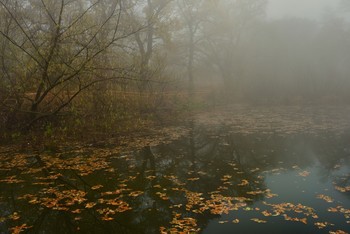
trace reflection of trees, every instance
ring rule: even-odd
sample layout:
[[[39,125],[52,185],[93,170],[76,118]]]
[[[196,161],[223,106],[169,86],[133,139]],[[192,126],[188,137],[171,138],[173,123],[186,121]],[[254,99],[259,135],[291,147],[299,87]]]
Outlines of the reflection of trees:
[[[193,209],[186,209],[186,204],[189,205],[190,196],[197,196],[205,201],[210,201],[212,191],[226,197],[249,197],[254,200],[262,197],[262,195],[251,196],[246,192],[266,189],[264,183],[257,184],[253,183],[243,186],[238,186],[243,180],[252,181],[259,181],[257,171],[252,172],[240,163],[235,145],[225,143],[225,129],[218,129],[211,131],[196,127],[192,124],[188,137],[176,141],[167,145],[162,145],[150,148],[144,148],[136,157],[136,162],[141,162],[135,169],[139,177],[143,177],[143,179],[133,184],[136,190],[146,191],[144,195],[137,200],[138,204],[134,204],[133,207],[138,207],[136,216],[143,217],[147,217],[147,220],[135,219],[141,222],[137,224],[142,226],[146,233],[151,233],[152,228],[149,224],[153,224],[157,227],[164,225],[168,226],[174,211],[183,217],[194,218],[197,222],[199,228],[203,229],[211,218],[216,217],[208,209],[204,209],[202,213],[193,212],[193,210],[203,208],[203,203],[199,202],[191,205]],[[145,171],[146,161],[151,165],[154,156],[155,163],[148,175],[149,176],[155,175],[155,178],[147,182]],[[140,203],[145,200],[154,205],[151,207]],[[159,196],[159,193],[165,193],[168,199],[164,200]],[[159,211],[152,217],[152,213],[154,206]],[[173,207],[181,203],[182,207]],[[157,188],[158,184],[162,188]],[[139,209],[143,206],[143,210]]]
[[[349,164],[349,159],[350,149],[348,145],[349,139],[350,141],[350,136],[329,136],[325,135],[320,137],[322,138],[314,141],[314,148],[318,159],[324,168],[331,173],[333,171],[337,169],[336,165],[344,165]],[[323,144],[326,140],[327,144]]]
[[[322,181],[332,180],[337,189],[336,190],[341,192],[342,188],[350,186],[350,174],[345,174],[341,172],[342,167],[348,167],[350,164],[350,149],[348,143],[350,139],[350,135],[343,136],[322,136],[322,140],[315,141],[315,150],[322,169],[319,174]],[[324,144],[324,141],[327,141],[327,144]]]
[[[74,169],[59,169],[52,165],[45,165],[38,156],[27,156],[25,166],[5,172],[5,176],[18,175],[18,179],[26,181],[26,183],[10,184],[0,183],[0,195],[3,201],[0,216],[5,216],[20,209],[20,221],[7,221],[5,225],[14,226],[25,223],[33,227],[27,232],[36,233],[44,232],[51,233],[74,233],[79,227],[82,232],[97,233],[157,233],[161,226],[168,227],[173,220],[175,213],[180,215],[179,219],[191,218],[195,219],[199,228],[204,229],[211,219],[220,215],[220,211],[213,213],[208,204],[221,206],[213,195],[223,200],[234,197],[245,197],[252,200],[244,200],[248,205],[264,197],[264,193],[254,194],[254,191],[266,191],[266,186],[262,172],[282,167],[290,168],[295,165],[304,168],[312,165],[315,156],[327,172],[327,176],[333,176],[338,185],[344,187],[349,184],[349,179],[340,181],[336,176],[337,165],[349,165],[348,137],[333,137],[283,136],[258,134],[245,136],[231,132],[227,126],[207,129],[192,124],[188,136],[168,144],[156,146],[147,146],[138,151],[102,157],[108,167],[96,168],[92,174],[83,176]],[[17,198],[27,193],[39,195],[46,186],[54,187],[59,190],[74,190],[85,191],[87,201],[65,210],[44,209],[38,204],[29,204],[27,200]],[[112,221],[102,221],[98,210],[109,207],[107,203],[98,204],[92,209],[85,209],[85,204],[107,198],[101,194],[114,191],[121,191],[119,195],[113,194],[109,198],[118,198],[128,203],[134,209],[121,213],[115,213]],[[38,177],[48,177],[60,173],[62,174],[49,180],[49,185],[32,185],[27,183],[38,182]],[[75,152],[75,155],[63,154],[57,156],[63,160],[70,160],[80,154]],[[98,151],[93,151],[82,158],[88,162]],[[36,173],[24,173],[28,168],[39,169]],[[91,187],[102,183],[103,188],[94,191]],[[80,214],[74,214],[70,211],[77,208],[82,210]],[[141,195],[131,196],[130,192],[141,191]],[[7,227],[1,225],[0,230],[6,232]],[[249,183],[242,186],[244,180]],[[45,194],[49,197],[54,195]]]
[[[153,196],[150,198],[159,211],[152,214],[146,212],[138,214],[147,218],[139,226],[151,230],[148,223],[152,223],[157,227],[163,225],[169,225],[171,214],[175,211],[185,217],[195,218],[199,227],[204,228],[210,219],[216,216],[207,211],[202,214],[195,213],[183,206],[177,209],[169,208],[170,205],[187,204],[188,200],[185,192],[172,191],[171,188],[182,186],[185,191],[204,193],[200,196],[206,200],[210,200],[210,192],[217,191],[224,196],[235,197],[248,197],[254,200],[260,199],[264,196],[249,195],[250,191],[265,190],[266,186],[263,181],[258,179],[262,171],[267,171],[283,167],[291,168],[296,164],[302,169],[313,165],[315,156],[319,159],[323,165],[330,164],[329,169],[345,159],[345,154],[338,154],[334,151],[334,147],[343,150],[346,140],[337,145],[324,138],[316,138],[304,135],[295,135],[287,136],[256,134],[244,136],[227,131],[226,127],[208,130],[193,125],[189,136],[169,144],[150,148],[156,162],[153,174],[157,177],[150,182],[151,186],[141,183],[137,189],[146,191],[150,189]],[[167,189],[166,194],[170,199],[165,201],[154,195],[161,190],[152,187],[157,184]],[[248,181],[259,181],[258,185],[251,182],[248,186],[237,186],[244,178]],[[142,163],[134,170],[143,171]],[[232,176],[227,181],[221,181],[225,176]],[[168,180],[165,176],[173,176],[174,180]],[[140,154],[135,160],[142,162]],[[192,181],[187,179],[197,179]],[[333,153],[337,154],[335,158]]]

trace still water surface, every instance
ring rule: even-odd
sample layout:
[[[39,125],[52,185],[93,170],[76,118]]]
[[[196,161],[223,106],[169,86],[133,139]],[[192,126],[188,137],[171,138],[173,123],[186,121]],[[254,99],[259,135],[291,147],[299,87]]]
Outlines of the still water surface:
[[[285,135],[256,133],[248,134],[238,133],[226,126],[217,126],[213,128],[192,125],[187,135],[170,142],[143,146],[136,149],[124,151],[120,148],[116,149],[112,146],[100,147],[86,147],[62,150],[58,152],[22,152],[7,148],[2,149],[0,166],[0,233],[22,232],[27,233],[167,233],[173,232],[214,233],[340,233],[350,232],[350,134],[344,133],[338,134],[325,132],[317,134],[297,133]]]

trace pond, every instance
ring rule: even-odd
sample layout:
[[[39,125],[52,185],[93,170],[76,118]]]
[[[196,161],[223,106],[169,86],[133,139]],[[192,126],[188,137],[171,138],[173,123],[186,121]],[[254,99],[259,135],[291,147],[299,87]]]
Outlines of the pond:
[[[0,233],[7,233],[197,233],[350,233],[350,134],[346,131],[341,132],[322,131],[309,133],[300,131],[284,134],[279,131],[268,132],[260,131],[246,133],[238,131],[227,124],[204,125],[200,123],[191,122],[184,133],[172,138],[148,142],[137,139],[137,148],[110,145],[95,147],[71,147],[54,152],[24,151],[3,147],[1,151],[0,184]],[[167,131],[171,135],[176,133]]]

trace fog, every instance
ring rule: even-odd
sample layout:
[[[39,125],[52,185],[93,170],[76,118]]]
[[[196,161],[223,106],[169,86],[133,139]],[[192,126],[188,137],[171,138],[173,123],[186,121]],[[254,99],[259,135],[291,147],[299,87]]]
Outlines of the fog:
[[[235,84],[225,84],[226,90],[228,86],[235,100],[245,101],[256,103],[308,103],[323,102],[340,103],[349,101],[348,91],[350,83],[350,72],[349,68],[350,60],[349,53],[350,37],[350,25],[348,20],[349,12],[349,1],[313,0],[300,1],[284,0],[269,0],[266,6],[264,18],[256,16],[242,28],[239,37],[240,42],[232,47],[222,41],[221,48],[226,51],[221,55],[226,54],[225,65],[217,64],[218,72],[229,74],[234,78],[229,80]],[[232,63],[227,62],[228,58],[232,58]],[[228,66],[224,72],[223,66]],[[210,61],[213,63],[221,63],[216,61]]]
[[[327,233],[342,234],[349,230],[350,224],[350,21],[350,0],[0,0],[0,233],[124,233],[129,234],[201,233],[205,234],[228,233]]]
[[[278,19],[287,17],[291,18],[292,17],[297,17],[311,19],[315,19],[319,20],[322,16],[326,10],[334,9],[338,9],[338,1],[332,0],[269,0],[267,11],[267,17],[271,19]]]
[[[167,0],[89,1],[88,5],[83,0],[59,1],[41,1],[37,0],[15,1],[0,0],[0,61],[1,77],[0,81],[1,115],[4,122],[10,121],[32,123],[58,114],[62,111],[81,110],[95,114],[107,111],[109,116],[123,108],[152,109],[171,106],[171,100],[163,99],[164,95],[177,94],[205,102],[223,103],[282,104],[321,103],[348,103],[350,99],[350,24],[349,17],[350,5],[348,0],[269,0],[225,0],[207,1]],[[126,93],[135,95],[126,98]]]

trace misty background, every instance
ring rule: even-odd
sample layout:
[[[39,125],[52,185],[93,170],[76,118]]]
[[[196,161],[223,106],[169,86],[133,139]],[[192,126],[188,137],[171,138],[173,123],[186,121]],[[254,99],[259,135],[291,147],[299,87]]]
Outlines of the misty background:
[[[110,0],[71,0],[67,1],[31,0],[0,0],[0,114],[3,126],[17,126],[18,122],[29,126],[54,116],[75,116],[81,119],[90,118],[118,122],[122,119],[176,108],[187,97],[211,105],[237,103],[264,104],[349,103],[350,97],[350,0],[233,0],[200,0],[196,1],[182,0],[128,0],[124,1]]]
[[[302,18],[313,19],[317,20],[321,19],[323,14],[328,10],[338,10],[340,11],[343,6],[339,5],[339,1],[329,0],[294,0],[296,1],[288,0],[269,0],[267,10],[267,14],[268,18],[273,19],[289,17],[297,17]]]
[[[314,0],[299,1],[285,0],[268,0],[264,16],[247,25],[234,54],[238,59],[230,65],[233,73],[240,77],[232,89],[236,89],[232,94],[235,100],[246,101],[256,103],[277,103],[292,104],[325,102],[330,104],[348,102],[349,98],[350,71],[349,67],[350,63],[349,48],[350,37],[349,32],[350,1]]]

